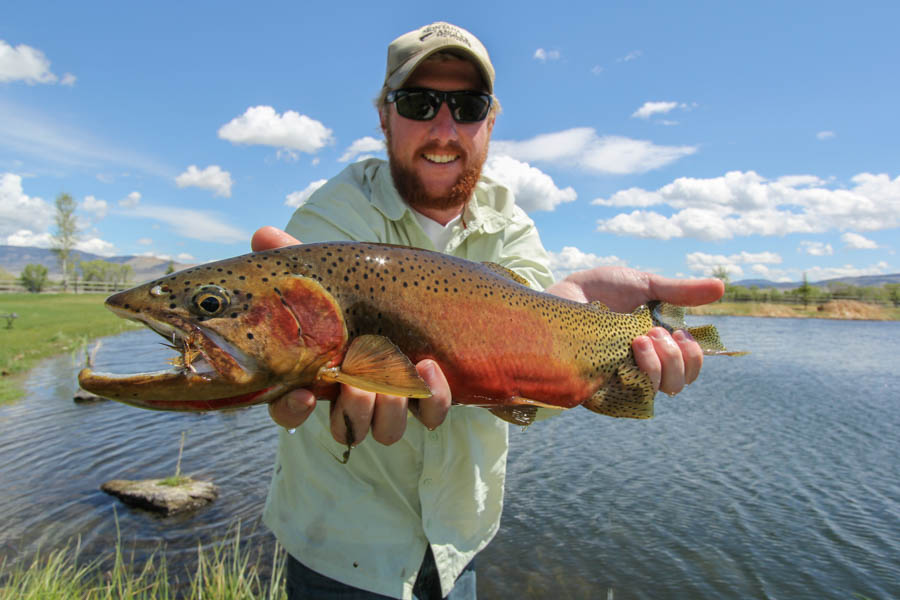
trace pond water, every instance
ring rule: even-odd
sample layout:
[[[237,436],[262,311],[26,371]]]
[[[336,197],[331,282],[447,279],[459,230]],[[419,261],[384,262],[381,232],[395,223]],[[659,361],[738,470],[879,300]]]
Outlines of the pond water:
[[[752,351],[749,356],[708,358],[700,380],[675,398],[657,397],[657,417],[648,421],[613,420],[577,408],[521,431],[512,427],[506,505],[499,535],[478,558],[478,591],[483,598],[747,598],[900,597],[900,367],[900,323],[720,317],[703,317],[718,326],[728,346]],[[61,356],[41,364],[28,378],[26,399],[0,410],[0,555],[13,562],[28,561],[38,549],[56,548],[80,536],[83,557],[108,555],[119,531],[124,548],[141,557],[164,545],[169,566],[192,563],[198,543],[215,543],[239,519],[244,541],[268,552],[275,543],[259,520],[274,459],[276,432],[262,406],[230,413],[182,414],[146,411],[111,402],[77,405],[71,400],[83,356]],[[98,489],[107,479],[167,476],[174,472],[182,431],[187,432],[181,471],[217,482],[222,496],[213,504],[190,515],[163,517],[125,507]],[[96,358],[98,368],[127,371],[161,363],[169,354],[150,331],[135,331],[106,339]]]

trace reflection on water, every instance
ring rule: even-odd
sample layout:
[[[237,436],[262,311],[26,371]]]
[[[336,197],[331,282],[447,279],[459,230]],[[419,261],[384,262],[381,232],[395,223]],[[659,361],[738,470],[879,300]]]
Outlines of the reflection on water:
[[[78,405],[71,400],[77,385],[75,377],[85,358],[65,355],[43,363],[32,372],[27,382],[27,399],[13,406],[0,408],[0,482],[0,520],[5,524],[0,533],[0,555],[25,561],[39,548],[53,548],[81,537],[82,555],[87,558],[108,554],[116,542],[116,515],[125,549],[134,550],[139,558],[165,544],[170,566],[195,556],[198,542],[210,543],[223,537],[229,524],[242,521],[242,536],[256,543],[275,544],[259,519],[274,459],[277,433],[264,408],[204,414],[187,414],[147,411],[109,401]],[[144,511],[127,508],[98,489],[101,483],[113,478],[138,479],[174,475],[182,430],[187,432],[181,470],[199,479],[213,480],[220,488],[220,498],[210,506],[192,514],[163,517]],[[159,368],[172,353],[158,345],[159,337],[145,329],[107,338],[97,354],[97,369],[124,372],[147,367]]]
[[[478,560],[481,597],[664,598],[745,598],[900,597],[900,483],[897,356],[900,352],[900,323],[711,317],[729,345],[753,352],[744,358],[708,358],[702,379],[676,398],[658,397],[657,417],[649,421],[612,420],[577,408],[521,431],[512,427],[506,505],[499,534]],[[190,561],[198,544],[220,539],[229,523],[241,519],[253,545],[272,546],[272,537],[258,524],[274,456],[276,433],[264,408],[202,415],[149,412],[110,402],[77,406],[70,400],[81,358],[61,357],[45,363],[29,377],[27,400],[0,410],[0,556],[26,561],[38,547],[53,548],[80,534],[87,557],[108,552],[115,540],[114,506],[126,548],[148,553],[165,541],[170,565]],[[213,504],[190,515],[164,518],[124,507],[98,489],[105,479],[163,476],[173,473],[182,430],[188,431],[182,471],[217,482],[222,496]],[[125,371],[164,361],[151,332],[138,331],[108,339],[97,357],[99,367]]]

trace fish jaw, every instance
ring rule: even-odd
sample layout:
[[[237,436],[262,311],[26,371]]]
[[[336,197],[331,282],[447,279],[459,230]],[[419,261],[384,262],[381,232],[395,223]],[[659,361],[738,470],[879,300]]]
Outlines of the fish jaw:
[[[137,312],[126,306],[124,292],[107,298],[106,306],[120,317],[140,322],[160,335],[183,353],[180,365],[167,370],[125,374],[97,372],[88,366],[80,372],[78,377],[81,388],[98,395],[143,408],[163,410],[201,411],[240,407],[267,401],[277,395],[274,390],[285,391],[283,386],[273,384],[271,375],[255,360],[207,328],[172,314],[157,315],[150,311]]]

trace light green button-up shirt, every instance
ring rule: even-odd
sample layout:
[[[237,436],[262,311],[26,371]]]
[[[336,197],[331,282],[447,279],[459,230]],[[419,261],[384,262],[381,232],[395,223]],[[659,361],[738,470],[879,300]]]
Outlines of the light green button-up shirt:
[[[292,434],[280,432],[277,460],[263,519],[287,551],[309,568],[344,583],[384,595],[410,599],[418,570],[430,542],[445,596],[464,567],[490,541],[498,529],[502,506],[508,444],[507,424],[482,408],[454,406],[441,426],[430,432],[410,415],[403,439],[387,447],[367,437],[353,452],[346,466],[335,460],[347,449],[331,437],[328,403],[321,402],[307,421]],[[395,189],[387,163],[377,158],[352,164],[318,190],[295,213],[285,230],[304,242],[343,240],[382,242],[434,249],[430,239]],[[519,273],[540,290],[553,283],[547,256],[531,219],[515,204],[508,188],[482,176],[444,252],[471,260],[496,262]]]

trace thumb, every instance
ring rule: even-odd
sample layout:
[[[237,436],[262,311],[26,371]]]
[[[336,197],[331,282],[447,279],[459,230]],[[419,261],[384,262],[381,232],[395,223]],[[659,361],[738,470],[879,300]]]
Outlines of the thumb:
[[[696,306],[716,301],[724,294],[724,284],[721,280],[713,278],[688,280],[682,279],[675,279],[654,275],[649,279],[651,298],[682,306]]]
[[[271,226],[264,226],[256,231],[251,238],[251,249],[255,252],[277,248],[285,246],[300,244],[300,241],[284,231]]]

